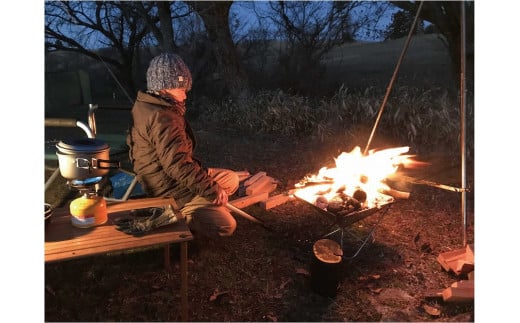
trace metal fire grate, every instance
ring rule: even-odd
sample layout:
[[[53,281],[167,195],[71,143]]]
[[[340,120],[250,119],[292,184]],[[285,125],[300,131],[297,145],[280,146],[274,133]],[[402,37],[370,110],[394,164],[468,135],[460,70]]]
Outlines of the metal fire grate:
[[[349,234],[357,239],[359,243],[359,246],[353,250],[355,250],[353,254],[348,256],[343,254],[344,259],[354,259],[366,245],[373,235],[376,229],[394,202],[393,198],[389,197],[388,201],[384,203],[381,203],[374,207],[360,209],[347,213],[343,212],[343,214],[336,212],[332,212],[325,209],[321,208],[299,196],[295,193],[294,195],[297,199],[310,205],[321,213],[333,219],[334,221],[320,238],[327,238],[339,234],[339,244],[344,251],[344,237],[345,233]],[[352,225],[369,217],[376,214],[380,215],[364,238],[360,238],[352,234],[350,231]]]

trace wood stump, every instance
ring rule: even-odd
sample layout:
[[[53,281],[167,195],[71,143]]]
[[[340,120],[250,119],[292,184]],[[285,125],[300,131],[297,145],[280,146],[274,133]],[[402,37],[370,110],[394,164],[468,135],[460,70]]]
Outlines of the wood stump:
[[[311,287],[313,291],[323,296],[330,297],[335,297],[338,289],[341,276],[341,264],[343,252],[339,244],[333,240],[327,239],[322,239],[315,242],[313,246],[313,257],[310,268],[311,276]]]

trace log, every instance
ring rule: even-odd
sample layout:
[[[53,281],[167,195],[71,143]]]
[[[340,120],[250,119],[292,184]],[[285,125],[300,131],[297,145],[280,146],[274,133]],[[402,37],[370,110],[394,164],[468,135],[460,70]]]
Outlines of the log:
[[[257,203],[261,201],[264,201],[268,199],[268,194],[267,192],[264,192],[254,195],[245,196],[228,202],[232,205],[238,208],[243,208]]]
[[[452,287],[446,288],[448,289],[443,290],[442,295],[444,301],[447,302],[470,302],[474,300],[474,289],[458,288]]]
[[[453,272],[457,275],[466,274],[472,272],[474,269],[474,264],[472,263],[467,262],[467,260],[465,259],[460,259],[462,260],[458,260],[455,264],[455,269],[454,267]]]
[[[265,210],[268,210],[275,207],[285,203],[293,198],[291,195],[281,194],[270,197],[265,201],[260,202],[260,206]]]
[[[265,188],[267,193],[269,194],[275,191],[277,187],[277,183],[271,183],[267,185],[263,188]]]
[[[452,283],[453,284],[449,287],[462,288],[469,288],[474,289],[474,280],[459,280],[459,281]]]
[[[343,252],[339,244],[333,240],[327,239],[321,239],[314,243],[313,248],[313,256],[310,268],[311,278],[311,287],[313,291],[323,296],[330,297],[335,297],[339,286],[339,282],[341,278],[341,264]]]
[[[252,184],[246,187],[246,195],[255,195],[262,192],[268,192],[271,187],[271,184],[273,184],[274,180],[272,177],[267,176],[263,176]],[[275,188],[273,190],[277,188],[275,186]]]
[[[257,173],[244,182],[244,186],[248,186],[251,185],[261,178],[267,175],[266,172],[265,172],[262,171]]]
[[[465,256],[466,249],[464,248],[462,249],[458,249],[451,251],[440,253],[437,258],[438,262],[440,263],[444,270],[448,271],[452,270],[456,267],[456,263],[459,259],[463,259]]]
[[[442,295],[444,302],[470,302],[474,300],[474,281],[468,280],[460,280],[462,281],[455,282],[449,287],[442,291]]]
[[[470,263],[474,264],[474,246],[471,244],[467,244],[466,246],[465,259],[466,259],[468,263]]]
[[[408,192],[399,191],[394,189],[383,189],[379,190],[380,193],[385,194],[391,196],[395,198],[403,199],[407,199],[410,197],[410,193]]]
[[[443,253],[439,254],[437,259],[439,263],[440,263],[444,270],[453,272],[457,275],[466,274],[474,270],[474,260],[473,245],[466,245],[466,247]]]

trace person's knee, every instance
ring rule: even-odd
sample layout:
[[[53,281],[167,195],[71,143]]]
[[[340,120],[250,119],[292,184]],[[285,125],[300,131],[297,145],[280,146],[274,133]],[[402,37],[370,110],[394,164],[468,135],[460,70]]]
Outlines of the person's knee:
[[[221,237],[227,237],[232,236],[235,231],[237,227],[236,220],[231,216],[232,217],[228,218],[228,223],[220,225],[218,232],[218,236]]]
[[[231,195],[235,193],[238,190],[239,186],[239,178],[235,171],[230,171],[229,178],[229,189],[228,194]]]

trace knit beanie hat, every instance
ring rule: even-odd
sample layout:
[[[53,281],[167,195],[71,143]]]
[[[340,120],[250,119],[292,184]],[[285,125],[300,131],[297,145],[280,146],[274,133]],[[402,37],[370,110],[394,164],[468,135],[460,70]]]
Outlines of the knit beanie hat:
[[[188,91],[191,89],[192,83],[192,77],[189,69],[180,56],[172,53],[164,53],[155,57],[151,61],[147,71],[147,87],[149,91],[159,91],[165,89],[178,88],[182,88]]]

